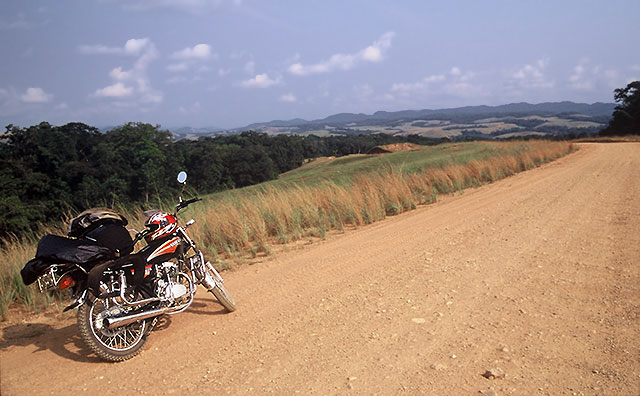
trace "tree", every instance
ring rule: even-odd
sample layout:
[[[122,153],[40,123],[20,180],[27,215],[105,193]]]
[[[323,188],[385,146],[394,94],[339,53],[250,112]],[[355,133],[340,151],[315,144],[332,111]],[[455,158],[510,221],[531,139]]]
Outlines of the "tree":
[[[154,126],[144,123],[126,123],[104,135],[102,141],[96,148],[97,158],[96,162],[101,180],[106,180],[105,190],[117,201],[124,202],[128,201],[147,202],[153,197],[165,195],[168,180],[173,180],[177,166],[167,161],[173,157],[170,136],[168,132],[159,130],[159,126]]]
[[[636,135],[640,134],[640,81],[633,81],[624,88],[615,89],[614,94],[614,99],[618,104],[613,113],[612,118],[609,123],[608,127],[600,132],[600,136],[625,135]]]
[[[270,180],[275,179],[277,175],[273,162],[265,151],[264,147],[256,144],[248,144],[243,147],[233,144],[231,144],[223,148],[222,162],[228,170],[236,187],[242,187],[259,183]]]

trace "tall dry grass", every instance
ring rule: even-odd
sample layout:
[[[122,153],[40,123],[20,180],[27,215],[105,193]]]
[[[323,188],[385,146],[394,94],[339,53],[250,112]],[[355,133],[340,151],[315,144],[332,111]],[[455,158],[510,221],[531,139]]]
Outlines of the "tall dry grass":
[[[328,231],[361,226],[434,202],[439,194],[449,194],[471,187],[480,186],[537,166],[567,154],[575,149],[574,145],[564,142],[529,141],[525,142],[498,142],[484,143],[491,154],[488,158],[467,159],[462,161],[452,157],[450,162],[408,171],[403,167],[383,167],[379,170],[358,174],[349,183],[327,180],[311,185],[286,183],[269,185],[249,193],[243,189],[230,192],[191,206],[184,214],[184,218],[194,217],[197,221],[189,230],[190,234],[209,257],[216,260],[219,270],[232,265],[237,258],[271,253],[269,246],[287,243],[305,238],[324,237]],[[10,303],[21,303],[35,310],[52,302],[51,298],[40,294],[34,286],[24,287],[18,272],[34,254],[36,242],[28,240],[15,240],[0,254],[0,316],[4,317]],[[128,213],[131,224],[140,227],[144,220],[141,213]]]
[[[49,305],[54,301],[54,297],[48,294],[42,294],[38,292],[37,287],[33,285],[27,286],[22,282],[20,271],[27,262],[34,257],[36,242],[32,240],[13,238],[5,244],[4,248],[0,254],[0,319],[4,320],[7,314],[8,307],[14,302],[18,302],[27,308],[35,312],[44,307]]]
[[[484,143],[498,148],[501,154],[486,159],[472,160],[463,164],[450,164],[439,167],[431,167],[415,172],[405,173],[400,169],[389,169],[379,172],[371,172],[357,176],[350,184],[336,184],[329,180],[310,186],[270,186],[255,194],[243,194],[242,189],[221,200],[212,201],[207,205],[195,210],[193,214],[198,220],[192,232],[201,245],[210,247],[210,253],[231,255],[267,251],[270,244],[285,243],[308,237],[323,237],[328,230],[343,230],[345,226],[359,226],[371,223],[435,201],[438,194],[450,194],[469,187],[480,186],[534,167],[567,154],[575,149],[571,143],[532,141],[528,142],[506,142]]]

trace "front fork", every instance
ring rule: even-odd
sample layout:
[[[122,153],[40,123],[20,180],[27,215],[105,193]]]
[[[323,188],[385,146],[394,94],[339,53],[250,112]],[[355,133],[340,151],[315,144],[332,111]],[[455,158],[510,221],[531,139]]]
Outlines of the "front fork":
[[[186,242],[187,240],[187,249],[185,249],[185,253],[191,249],[196,253],[188,258],[188,262],[193,278],[194,283],[200,283],[209,290],[213,289],[217,284],[221,284],[224,280],[222,278],[210,262],[205,261],[202,251],[197,248],[195,244],[181,227],[178,231]],[[193,224],[193,220],[187,223],[189,225]]]
[[[215,269],[211,263],[205,260],[202,251],[194,249],[197,253],[189,258],[189,263],[192,268],[192,272],[195,276],[194,282],[200,283],[209,290],[213,289],[217,284],[223,282],[222,278]]]

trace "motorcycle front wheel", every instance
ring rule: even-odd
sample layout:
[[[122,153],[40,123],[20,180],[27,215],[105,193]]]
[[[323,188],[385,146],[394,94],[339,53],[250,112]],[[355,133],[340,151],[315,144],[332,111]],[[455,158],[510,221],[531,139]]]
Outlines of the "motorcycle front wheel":
[[[206,276],[211,278],[214,282],[205,282],[205,284],[214,284],[214,287],[208,287],[208,291],[212,293],[215,297],[225,308],[228,312],[232,312],[236,310],[236,304],[230,294],[224,286],[221,277],[210,262],[206,262],[205,265]]]
[[[101,299],[97,299],[92,302],[88,301],[79,308],[77,318],[81,337],[88,347],[99,357],[104,360],[115,362],[127,360],[138,354],[145,343],[148,333],[147,329],[149,322],[145,320],[138,321],[125,326],[113,329],[109,329],[101,323],[102,318],[100,315],[109,307],[107,302]]]

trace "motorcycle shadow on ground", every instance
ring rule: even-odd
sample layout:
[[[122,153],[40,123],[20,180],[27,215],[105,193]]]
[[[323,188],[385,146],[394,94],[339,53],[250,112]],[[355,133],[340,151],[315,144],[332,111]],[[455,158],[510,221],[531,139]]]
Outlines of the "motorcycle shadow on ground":
[[[4,328],[2,332],[2,339],[0,343],[0,350],[5,350],[11,346],[24,347],[28,347],[32,345],[38,348],[31,353],[36,354],[41,351],[48,350],[64,358],[78,362],[91,363],[101,362],[101,360],[88,349],[80,337],[78,330],[77,325],[73,323],[61,328],[55,328],[48,324],[40,323],[28,323],[26,324],[17,324]]]
[[[64,327],[57,328],[45,323],[23,323],[13,325],[3,328],[0,340],[0,352],[12,347],[28,347],[32,345],[38,348],[32,352],[35,354],[44,350],[48,350],[63,358],[82,363],[105,363],[91,352],[80,337],[77,325],[75,321]],[[226,313],[225,309],[215,300],[196,298],[185,313],[200,315],[221,315]],[[165,331],[172,323],[172,315],[161,315],[152,332]]]
[[[28,323],[26,324],[16,324],[2,329],[2,337],[0,340],[0,350],[6,350],[12,346],[21,347],[28,347],[32,345],[38,348],[31,353],[36,354],[41,351],[48,350],[63,358],[82,363],[105,363],[91,352],[79,335],[77,324],[73,323],[61,328],[55,328],[48,324],[38,323]],[[172,321],[170,315],[163,315],[159,319],[153,331],[162,331],[168,328]]]
[[[199,315],[223,315],[228,313],[224,307],[214,298],[213,300],[209,298],[195,298],[190,307],[184,312]]]

